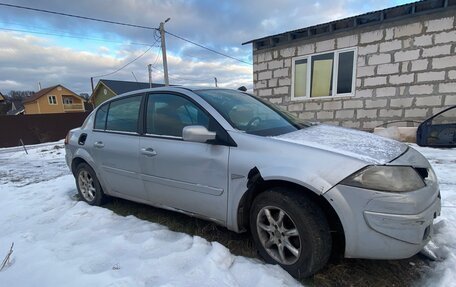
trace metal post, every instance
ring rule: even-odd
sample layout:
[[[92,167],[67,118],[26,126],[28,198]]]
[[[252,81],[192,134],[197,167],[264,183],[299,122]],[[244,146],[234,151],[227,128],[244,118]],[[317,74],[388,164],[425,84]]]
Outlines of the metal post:
[[[26,148],[22,139],[20,139],[20,142],[23,148],[26,153],[27,155],[28,153],[28,152]]]
[[[91,82],[92,94],[94,92],[94,88],[93,77],[90,78]]]
[[[152,64],[148,64],[148,68],[149,80],[149,87],[152,88]]]
[[[218,84],[217,79],[218,78],[214,77],[215,83],[215,87],[218,87]]]
[[[161,39],[161,44],[163,61],[164,77],[165,85],[168,86],[169,86],[168,67],[167,62],[166,49],[165,36],[164,23],[165,23],[170,20],[169,19],[169,18],[164,22],[161,22],[159,27]]]

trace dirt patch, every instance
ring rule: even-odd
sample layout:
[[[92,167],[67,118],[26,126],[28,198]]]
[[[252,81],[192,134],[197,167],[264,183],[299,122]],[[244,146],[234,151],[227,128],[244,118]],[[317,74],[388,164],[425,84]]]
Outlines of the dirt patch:
[[[401,260],[370,260],[348,259],[332,258],[328,265],[316,275],[311,278],[301,281],[304,285],[318,286],[411,286],[416,284],[418,280],[422,278],[425,270],[429,265],[429,261],[422,256],[418,255],[409,259]],[[171,230],[185,233],[202,237],[209,241],[216,241],[227,247],[233,254],[253,258],[259,258],[256,252],[253,242],[250,238],[249,233],[238,234],[230,231],[213,223],[188,216],[182,214],[124,200],[114,198],[104,206],[122,216],[133,215],[141,219],[167,226]]]

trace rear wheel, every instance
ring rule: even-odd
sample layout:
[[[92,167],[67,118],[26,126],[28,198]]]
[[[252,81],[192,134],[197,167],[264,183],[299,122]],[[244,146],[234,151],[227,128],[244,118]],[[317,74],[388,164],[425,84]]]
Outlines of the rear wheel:
[[[106,197],[103,192],[95,173],[93,169],[86,163],[82,163],[78,165],[76,173],[76,183],[79,195],[85,201],[89,204],[98,206],[104,203]]]
[[[266,262],[280,265],[291,274],[298,278],[308,277],[323,267],[328,261],[331,251],[331,238],[327,221],[324,214],[317,204],[304,194],[304,191],[299,192],[285,188],[276,187],[259,194],[255,199],[251,207],[250,224],[252,236],[260,254]]]

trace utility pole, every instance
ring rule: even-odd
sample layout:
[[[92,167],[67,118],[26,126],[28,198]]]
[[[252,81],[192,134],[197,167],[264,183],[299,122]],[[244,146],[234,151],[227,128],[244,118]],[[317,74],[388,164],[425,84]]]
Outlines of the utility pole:
[[[149,87],[152,88],[152,64],[148,64],[148,68],[149,82]]]
[[[164,78],[165,84],[166,86],[170,86],[169,85],[168,69],[167,62],[166,50],[165,35],[164,24],[168,22],[170,19],[171,18],[167,18],[164,22],[161,22],[159,27],[160,33],[161,43],[163,62],[164,74]]]

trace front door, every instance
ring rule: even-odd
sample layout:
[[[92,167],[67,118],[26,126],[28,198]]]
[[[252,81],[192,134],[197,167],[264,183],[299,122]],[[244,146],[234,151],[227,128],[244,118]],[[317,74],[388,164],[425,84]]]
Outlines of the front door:
[[[226,215],[228,182],[227,178],[228,168],[229,147],[220,145],[182,141],[182,129],[189,125],[201,125],[213,130],[213,119],[204,111],[189,99],[181,95],[161,93],[148,95],[146,115],[146,134],[140,138],[140,160],[145,188],[151,202],[156,205],[174,208],[224,222]]]
[[[445,110],[444,110],[423,122],[418,128],[417,133],[417,143],[422,146],[439,147],[456,147],[456,105]]]

